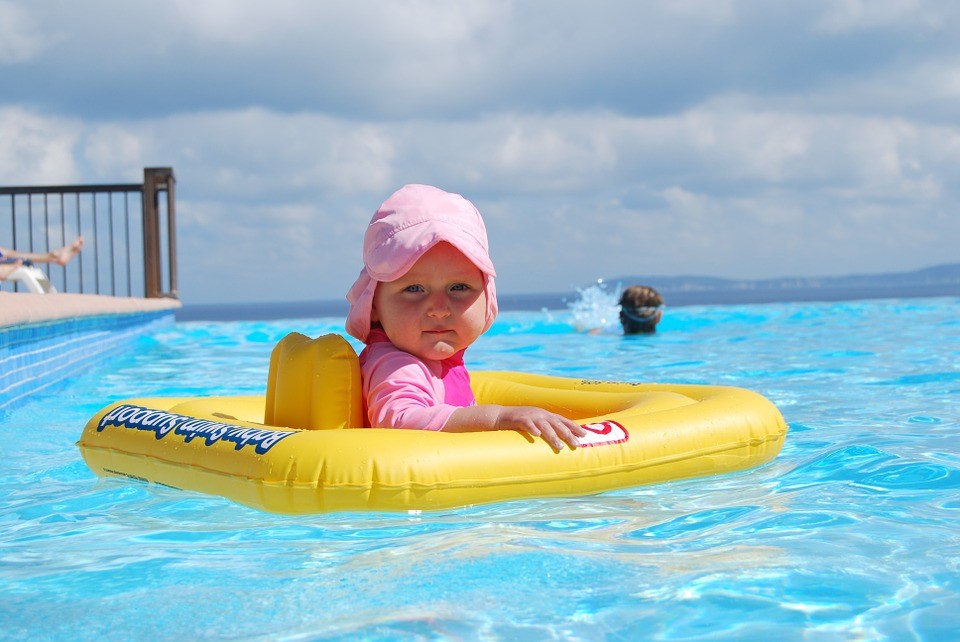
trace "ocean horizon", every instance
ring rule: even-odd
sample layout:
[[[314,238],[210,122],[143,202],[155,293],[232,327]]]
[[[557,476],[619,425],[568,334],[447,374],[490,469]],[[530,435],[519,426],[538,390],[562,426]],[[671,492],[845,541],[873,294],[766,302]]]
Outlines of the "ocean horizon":
[[[860,300],[868,299],[947,297],[960,296],[960,283],[903,283],[887,281],[883,283],[813,287],[754,287],[694,288],[683,289],[664,287],[658,288],[668,307],[699,305],[730,305],[801,302]],[[314,318],[347,316],[348,304],[345,300],[219,303],[211,304],[186,304],[175,312],[176,321],[260,321],[290,318]],[[566,310],[581,297],[578,291],[551,293],[498,294],[498,303],[501,311]],[[613,288],[619,287],[619,283],[607,282]],[[654,280],[648,279],[649,283],[656,287]]]

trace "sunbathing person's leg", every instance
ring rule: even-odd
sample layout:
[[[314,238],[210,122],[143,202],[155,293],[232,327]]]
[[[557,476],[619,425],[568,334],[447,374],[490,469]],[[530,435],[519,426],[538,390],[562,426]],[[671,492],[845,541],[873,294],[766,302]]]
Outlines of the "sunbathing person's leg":
[[[5,280],[22,265],[22,260],[16,259],[10,262],[0,263],[0,281]]]
[[[68,245],[53,251],[43,253],[23,252],[6,248],[0,248],[0,255],[9,258],[28,260],[39,263],[55,263],[59,265],[65,265],[77,254],[81,251],[83,244],[83,238],[78,236],[75,241]]]
[[[50,253],[55,257],[54,260],[58,265],[64,265],[77,254],[81,251],[83,243],[82,237],[77,237],[77,239],[72,243]]]

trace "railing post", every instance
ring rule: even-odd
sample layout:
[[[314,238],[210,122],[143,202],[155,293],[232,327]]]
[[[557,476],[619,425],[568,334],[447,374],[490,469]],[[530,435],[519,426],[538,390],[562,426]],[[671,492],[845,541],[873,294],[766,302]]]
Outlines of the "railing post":
[[[161,236],[159,209],[159,192],[167,191],[168,260],[171,295],[176,296],[177,288],[175,250],[175,221],[174,190],[175,180],[172,168],[145,168],[143,190],[143,244],[144,248],[145,294],[147,298],[159,298],[164,296],[162,281]]]
[[[178,289],[176,244],[175,203],[175,179],[172,168],[167,168],[168,173],[167,184],[167,195],[168,261],[169,287],[168,297],[179,298]]]

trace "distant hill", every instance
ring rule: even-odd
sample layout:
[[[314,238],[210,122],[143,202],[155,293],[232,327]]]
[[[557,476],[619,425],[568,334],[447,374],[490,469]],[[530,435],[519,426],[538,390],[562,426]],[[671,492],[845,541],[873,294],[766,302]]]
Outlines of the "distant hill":
[[[669,304],[678,305],[700,303],[745,303],[758,302],[832,300],[899,297],[960,296],[960,263],[930,267],[910,272],[867,274],[827,277],[788,277],[772,279],[740,280],[701,276],[627,276],[605,279],[610,284],[620,284],[625,287],[632,284],[650,285],[658,290]]]
[[[660,291],[668,306],[817,301],[834,301],[885,298],[960,296],[960,264],[947,264],[910,272],[854,275],[830,277],[788,277],[772,279],[741,280],[704,276],[624,276],[602,279],[611,289],[637,284],[650,285]],[[498,294],[500,306],[503,310],[565,309],[568,303],[578,300],[579,296],[575,291],[545,294]]]

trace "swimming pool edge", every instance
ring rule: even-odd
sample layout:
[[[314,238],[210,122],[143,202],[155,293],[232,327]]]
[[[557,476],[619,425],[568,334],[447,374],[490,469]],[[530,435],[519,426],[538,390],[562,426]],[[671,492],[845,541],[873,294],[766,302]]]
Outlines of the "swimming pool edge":
[[[155,331],[158,327],[174,323],[174,313],[181,303],[174,299],[144,299],[95,295],[0,293],[0,412],[5,412],[41,394],[49,394],[73,376],[119,352],[138,337]]]

